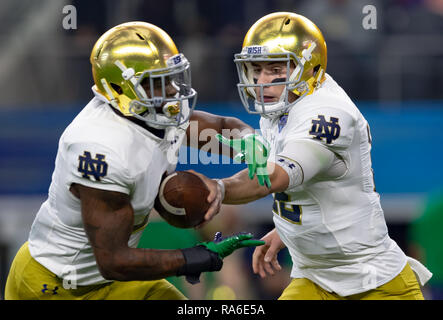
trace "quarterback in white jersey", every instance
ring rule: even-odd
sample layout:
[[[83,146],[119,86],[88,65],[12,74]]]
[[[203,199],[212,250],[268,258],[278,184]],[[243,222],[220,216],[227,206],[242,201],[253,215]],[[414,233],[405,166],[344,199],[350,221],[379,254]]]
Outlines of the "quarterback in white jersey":
[[[257,21],[246,34],[242,52],[235,56],[240,81],[238,85],[241,99],[249,113],[261,114],[260,127],[263,137],[269,143],[270,153],[267,165],[260,174],[265,175],[269,170],[270,190],[247,179],[247,173],[243,172],[222,180],[224,187],[224,203],[233,204],[246,203],[273,193],[273,217],[275,228],[263,238],[267,244],[254,250],[252,269],[263,277],[280,269],[277,259],[277,252],[284,247],[288,248],[293,264],[291,275],[293,279],[279,299],[423,299],[413,268],[423,285],[431,275],[418,261],[408,258],[397,244],[389,236],[378,194],[375,190],[371,160],[371,135],[367,121],[341,87],[326,72],[326,44],[320,31],[309,19],[293,13],[280,12],[268,15]]]
[[[183,294],[163,278],[174,275],[184,275],[191,283],[197,281],[201,272],[220,270],[224,258],[238,248],[263,244],[263,241],[251,240],[252,234],[242,234],[199,244],[194,247],[174,250],[158,250],[137,248],[140,237],[147,224],[163,175],[174,171],[177,163],[179,147],[189,138],[189,121],[197,121],[199,130],[210,128],[220,133],[224,129],[235,129],[242,134],[254,136],[253,129],[238,119],[218,116],[199,111],[191,112],[195,105],[196,93],[191,85],[190,65],[184,55],[178,52],[172,39],[161,29],[151,24],[142,22],[131,22],[114,27],[101,36],[92,50],[91,61],[94,80],[94,97],[65,130],[60,139],[48,198],[42,205],[33,223],[28,240],[17,253],[8,276],[5,299],[184,299]],[[210,204],[207,214],[218,212],[221,202],[218,190],[220,186],[209,183],[210,192],[207,200]],[[201,175],[204,181],[213,181]]]

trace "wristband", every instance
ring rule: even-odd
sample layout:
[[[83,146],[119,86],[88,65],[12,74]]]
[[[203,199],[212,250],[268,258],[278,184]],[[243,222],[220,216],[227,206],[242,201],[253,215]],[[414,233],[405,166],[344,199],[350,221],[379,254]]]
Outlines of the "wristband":
[[[215,180],[220,187],[222,196],[221,199],[221,201],[223,201],[225,196],[225,185],[222,179],[215,179]]]
[[[275,163],[285,170],[288,175],[289,179],[289,183],[287,189],[288,190],[294,187],[298,186],[302,184],[304,179],[304,173],[302,168],[298,162],[289,158],[281,156],[277,156],[276,161]]]
[[[177,271],[177,276],[186,276],[186,279],[189,283],[194,284],[198,283],[201,272],[219,271],[223,265],[223,261],[217,253],[207,249],[204,245],[199,245],[194,247],[189,248],[181,249],[185,260],[185,264]]]

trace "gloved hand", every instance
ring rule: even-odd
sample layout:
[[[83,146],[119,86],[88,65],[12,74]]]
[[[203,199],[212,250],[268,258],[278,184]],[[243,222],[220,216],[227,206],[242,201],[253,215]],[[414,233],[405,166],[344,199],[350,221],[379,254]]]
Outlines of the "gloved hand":
[[[237,152],[237,154],[234,158],[234,161],[241,162],[247,162],[249,178],[253,179],[256,174],[260,185],[265,185],[269,188],[272,187],[267,169],[267,160],[269,156],[269,143],[261,136],[257,134],[249,134],[239,139],[228,139],[220,134],[216,134],[216,137],[220,142],[229,146]]]
[[[239,248],[264,245],[264,241],[252,239],[253,235],[250,233],[242,233],[225,238],[222,237],[220,232],[216,232],[214,241],[200,243],[193,247],[189,248],[181,249],[186,262],[177,272],[177,276],[185,275],[188,282],[192,284],[198,283],[201,272],[218,271],[222,268],[223,263],[222,259],[229,255]]]
[[[204,246],[210,250],[219,254],[222,259],[231,254],[237,249],[245,247],[260,246],[265,244],[265,242],[261,240],[252,239],[253,237],[252,233],[241,233],[229,237],[223,238],[221,232],[217,232],[215,235],[214,241],[201,243],[200,245]]]

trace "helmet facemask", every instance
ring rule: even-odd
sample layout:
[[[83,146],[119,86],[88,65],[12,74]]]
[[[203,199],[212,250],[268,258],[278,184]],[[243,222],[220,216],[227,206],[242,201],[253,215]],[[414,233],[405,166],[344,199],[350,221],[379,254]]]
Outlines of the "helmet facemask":
[[[128,112],[134,117],[145,122],[150,126],[159,129],[163,129],[170,126],[179,126],[189,120],[192,111],[195,107],[197,94],[191,85],[191,73],[190,64],[183,54],[177,54],[167,60],[167,67],[158,69],[146,70],[136,73],[133,68],[127,68],[119,61],[114,62],[122,72],[122,76],[128,85],[132,94],[136,98],[129,101],[129,105]],[[171,87],[176,91],[172,97],[170,93]],[[145,91],[146,84],[149,89]]]
[[[283,49],[282,52],[273,53],[269,53],[267,46],[245,46],[240,54],[235,54],[234,62],[236,63],[238,74],[240,81],[237,85],[240,97],[243,104],[248,113],[255,114],[259,114],[265,117],[272,118],[280,115],[288,111],[288,109],[297,103],[309,93],[309,87],[306,81],[301,81],[307,59],[312,51],[316,47],[314,42],[305,53],[302,58],[297,57],[293,52],[289,52]],[[256,84],[253,78],[252,62],[286,62],[286,79],[275,79],[270,83]],[[263,88],[271,86],[281,86],[285,86],[280,97],[278,102],[264,103]],[[289,100],[289,92],[292,92],[298,96],[296,100],[291,102]],[[261,97],[257,97],[255,88],[260,88]],[[295,67],[291,73],[291,71],[291,61]]]

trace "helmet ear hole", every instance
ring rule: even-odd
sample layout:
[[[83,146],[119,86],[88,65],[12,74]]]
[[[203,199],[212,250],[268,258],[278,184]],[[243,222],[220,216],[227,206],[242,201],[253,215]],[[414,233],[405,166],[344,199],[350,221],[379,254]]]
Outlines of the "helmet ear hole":
[[[117,92],[120,96],[123,92],[123,89],[121,88],[122,87],[114,83],[110,83],[111,86],[113,90]]]

